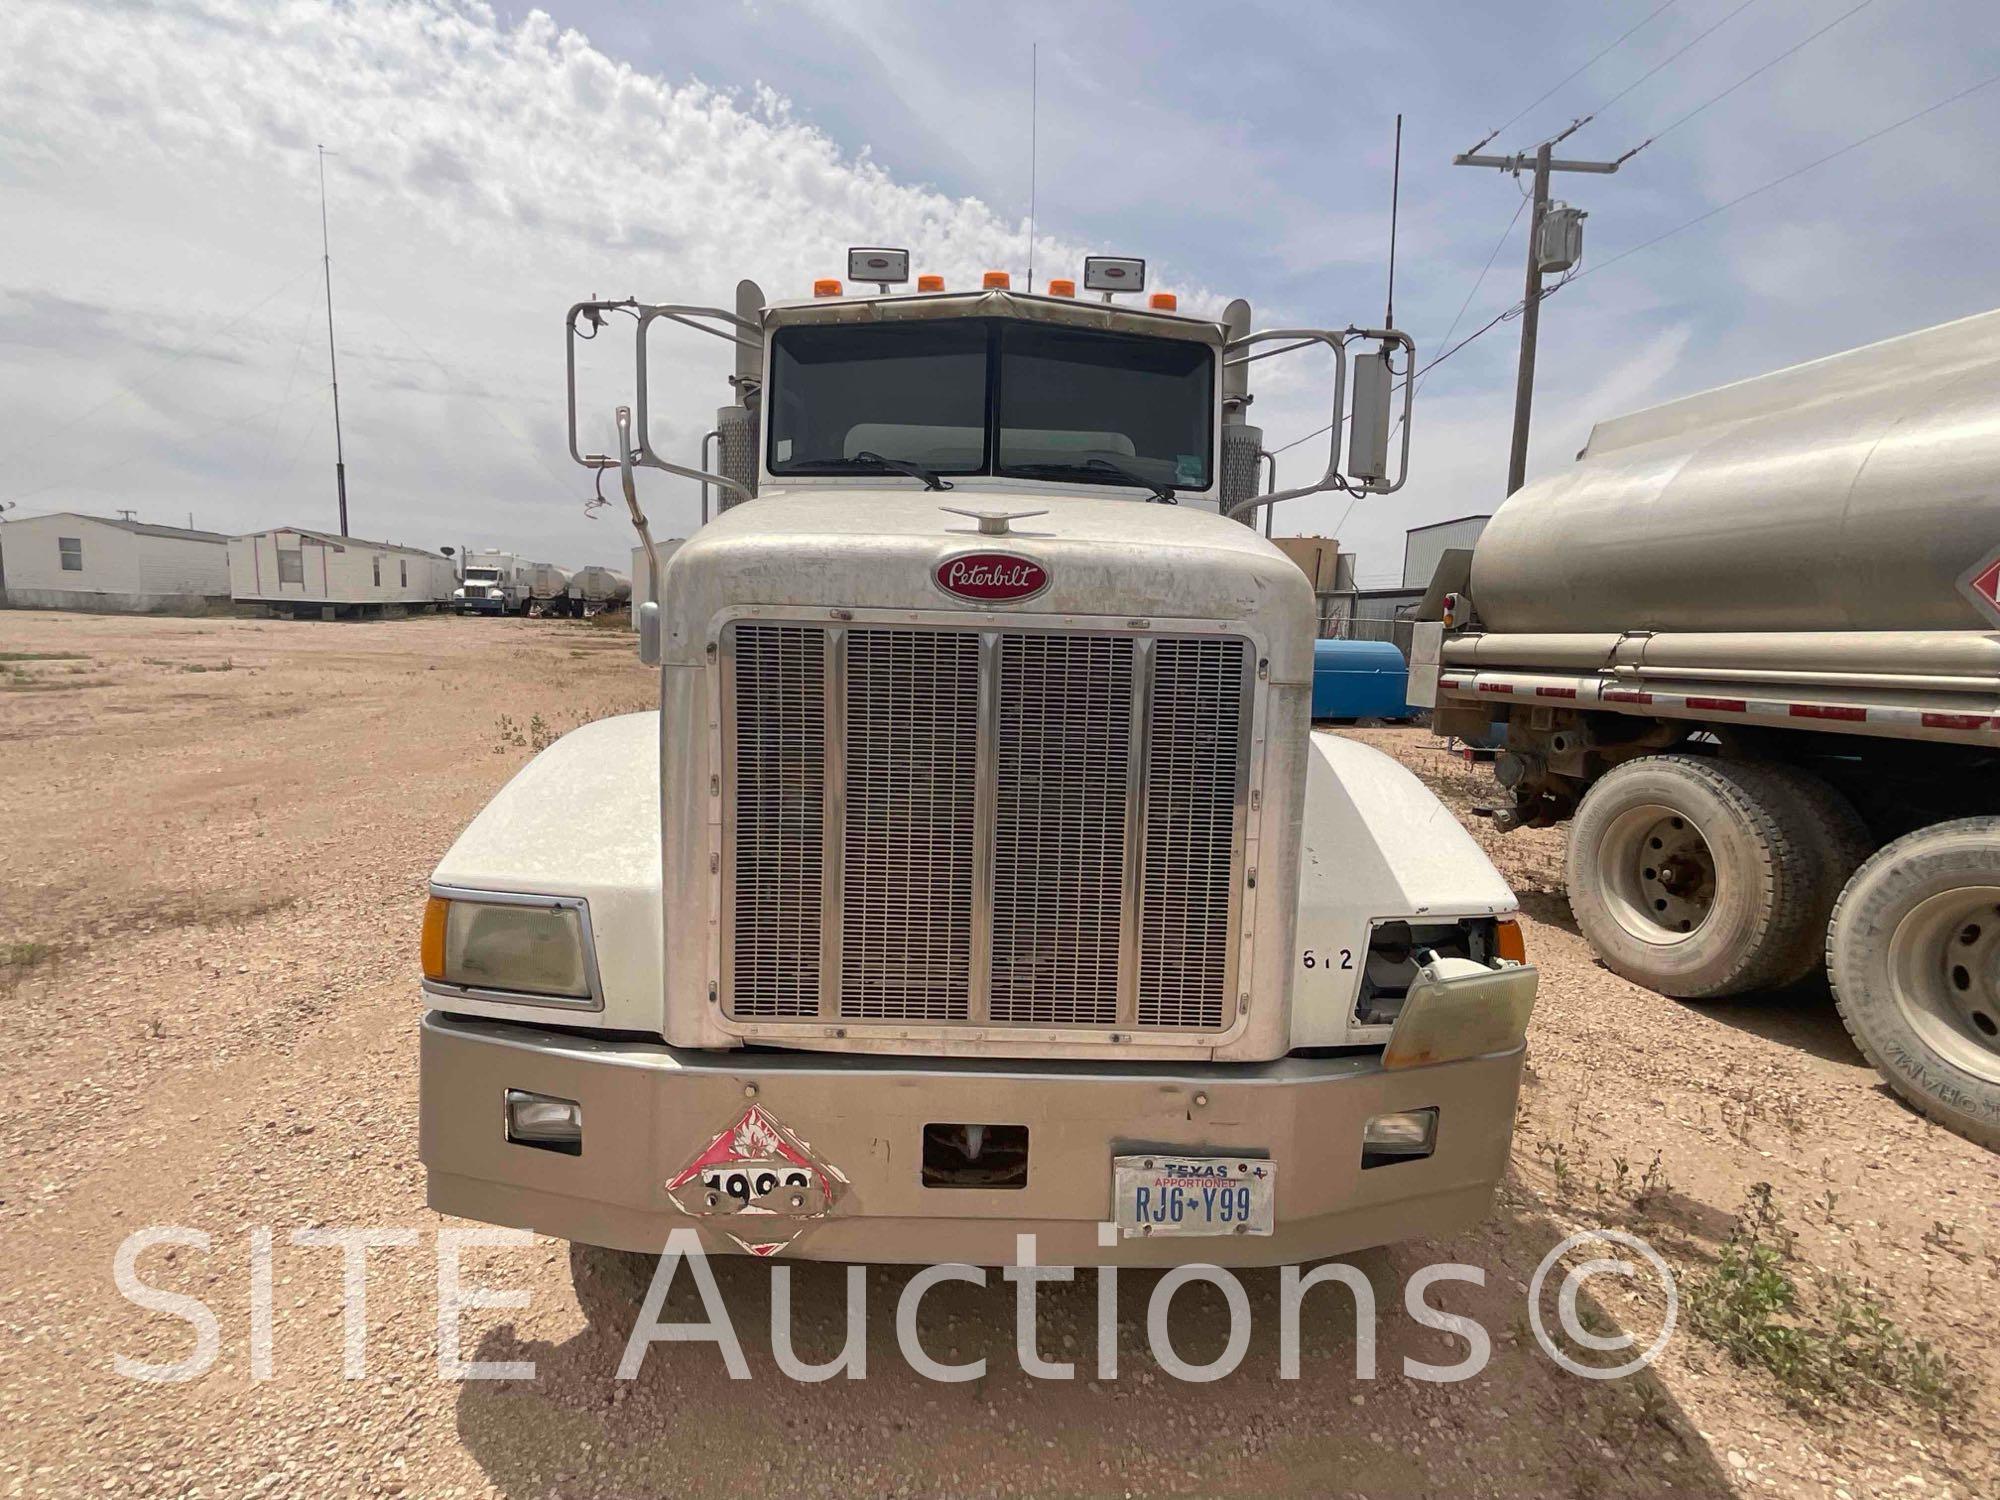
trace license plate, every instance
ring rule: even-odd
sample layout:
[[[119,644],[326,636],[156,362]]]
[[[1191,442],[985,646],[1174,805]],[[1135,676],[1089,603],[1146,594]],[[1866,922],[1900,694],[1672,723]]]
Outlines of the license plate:
[[[1271,1235],[1274,1227],[1275,1164],[1265,1159],[1133,1155],[1113,1157],[1115,1218],[1123,1237]]]

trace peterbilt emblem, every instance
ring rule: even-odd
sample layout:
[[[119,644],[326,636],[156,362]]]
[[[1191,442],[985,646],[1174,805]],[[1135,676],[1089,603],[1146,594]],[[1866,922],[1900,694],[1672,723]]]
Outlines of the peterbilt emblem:
[[[978,603],[1018,602],[1037,596],[1049,586],[1050,574],[1041,564],[1017,555],[995,552],[960,554],[940,562],[934,571],[934,581],[942,591],[957,598]]]

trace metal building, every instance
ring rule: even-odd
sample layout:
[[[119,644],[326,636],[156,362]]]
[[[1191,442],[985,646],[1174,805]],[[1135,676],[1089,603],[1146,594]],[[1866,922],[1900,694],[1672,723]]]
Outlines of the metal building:
[[[0,603],[16,608],[67,609],[114,612],[194,612],[229,598],[228,537],[213,532],[67,512],[0,522]]]
[[[338,536],[300,528],[280,528],[228,540],[229,591],[238,602],[262,605],[271,613],[322,617],[430,610],[446,606],[458,581],[453,563],[443,555],[401,545]]]
[[[1449,549],[1472,549],[1491,518],[1490,513],[1461,517],[1411,529],[1406,532],[1406,545],[1402,582],[1406,589],[1424,590],[1429,584],[1443,553]]]

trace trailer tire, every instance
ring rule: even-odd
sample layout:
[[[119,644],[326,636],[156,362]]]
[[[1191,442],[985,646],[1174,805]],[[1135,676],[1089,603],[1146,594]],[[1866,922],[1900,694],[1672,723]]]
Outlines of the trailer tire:
[[[1791,766],[1679,754],[1646,756],[1615,768],[1590,788],[1571,823],[1567,871],[1572,910],[1584,935],[1612,971],[1673,998],[1704,999],[1785,986],[1818,966],[1827,920],[1842,885],[1865,851],[1866,831],[1854,810],[1831,786]]]
[[[1891,842],[1861,866],[1841,894],[1827,932],[1827,963],[1839,1012],[1855,1043],[1897,1094],[1934,1122],[1991,1149],[2000,1149],[2000,817],[1985,816],[1936,824]]]

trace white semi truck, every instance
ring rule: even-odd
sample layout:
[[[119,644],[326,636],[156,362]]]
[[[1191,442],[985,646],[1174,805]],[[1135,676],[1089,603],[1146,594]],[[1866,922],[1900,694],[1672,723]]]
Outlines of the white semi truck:
[[[564,602],[570,581],[570,571],[549,563],[531,561],[509,552],[489,550],[467,553],[460,588],[454,593],[453,604],[458,613],[507,614],[529,615],[538,605],[547,612]]]
[[[1414,635],[1412,700],[1433,705],[1440,732],[1472,736],[1503,720],[1507,739],[1496,764],[1504,826],[1569,824],[1568,887],[1576,921],[1610,968],[1669,995],[1699,1000],[1785,986],[1826,966],[1845,1025],[1891,1086],[1931,1118],[1992,1147],[2000,1144],[2000,311],[1776,372],[1597,425],[1576,464],[1509,497],[1470,552],[1446,556]]]
[[[456,612],[499,615],[526,613],[530,598],[528,565],[512,553],[488,550],[466,553],[460,588],[452,595]]]
[[[662,710],[589,723],[538,755],[473,822],[436,867],[424,922],[421,1147],[435,1209],[600,1246],[654,1252],[680,1227],[715,1251],[853,1261],[1009,1263],[1029,1231],[1045,1264],[1292,1261],[1464,1226],[1482,1217],[1506,1168],[1533,991],[1510,891],[1465,831],[1405,769],[1376,751],[1308,729],[1315,610],[1306,578],[1249,524],[1263,502],[1327,487],[1392,491],[1389,394],[1412,351],[1393,330],[1249,330],[1249,307],[1190,317],[1160,294],[1134,304],[1143,264],[1108,257],[1038,293],[990,272],[981,288],[850,295],[838,281],[779,304],[744,282],[733,309],[589,301],[571,309],[571,456],[620,473],[640,538],[653,549],[634,475],[653,468],[711,484],[723,504],[648,582],[639,652],[660,669]],[[1354,438],[1304,490],[1259,494],[1260,432],[1246,421],[1251,359],[1305,345],[1332,352],[1335,418],[1352,386]],[[662,322],[718,330],[736,353],[713,473],[665,459],[647,419],[647,330]],[[623,315],[637,320],[637,422],[621,410],[616,453],[576,451],[575,345]],[[849,281],[868,280],[890,253],[851,256]]]

